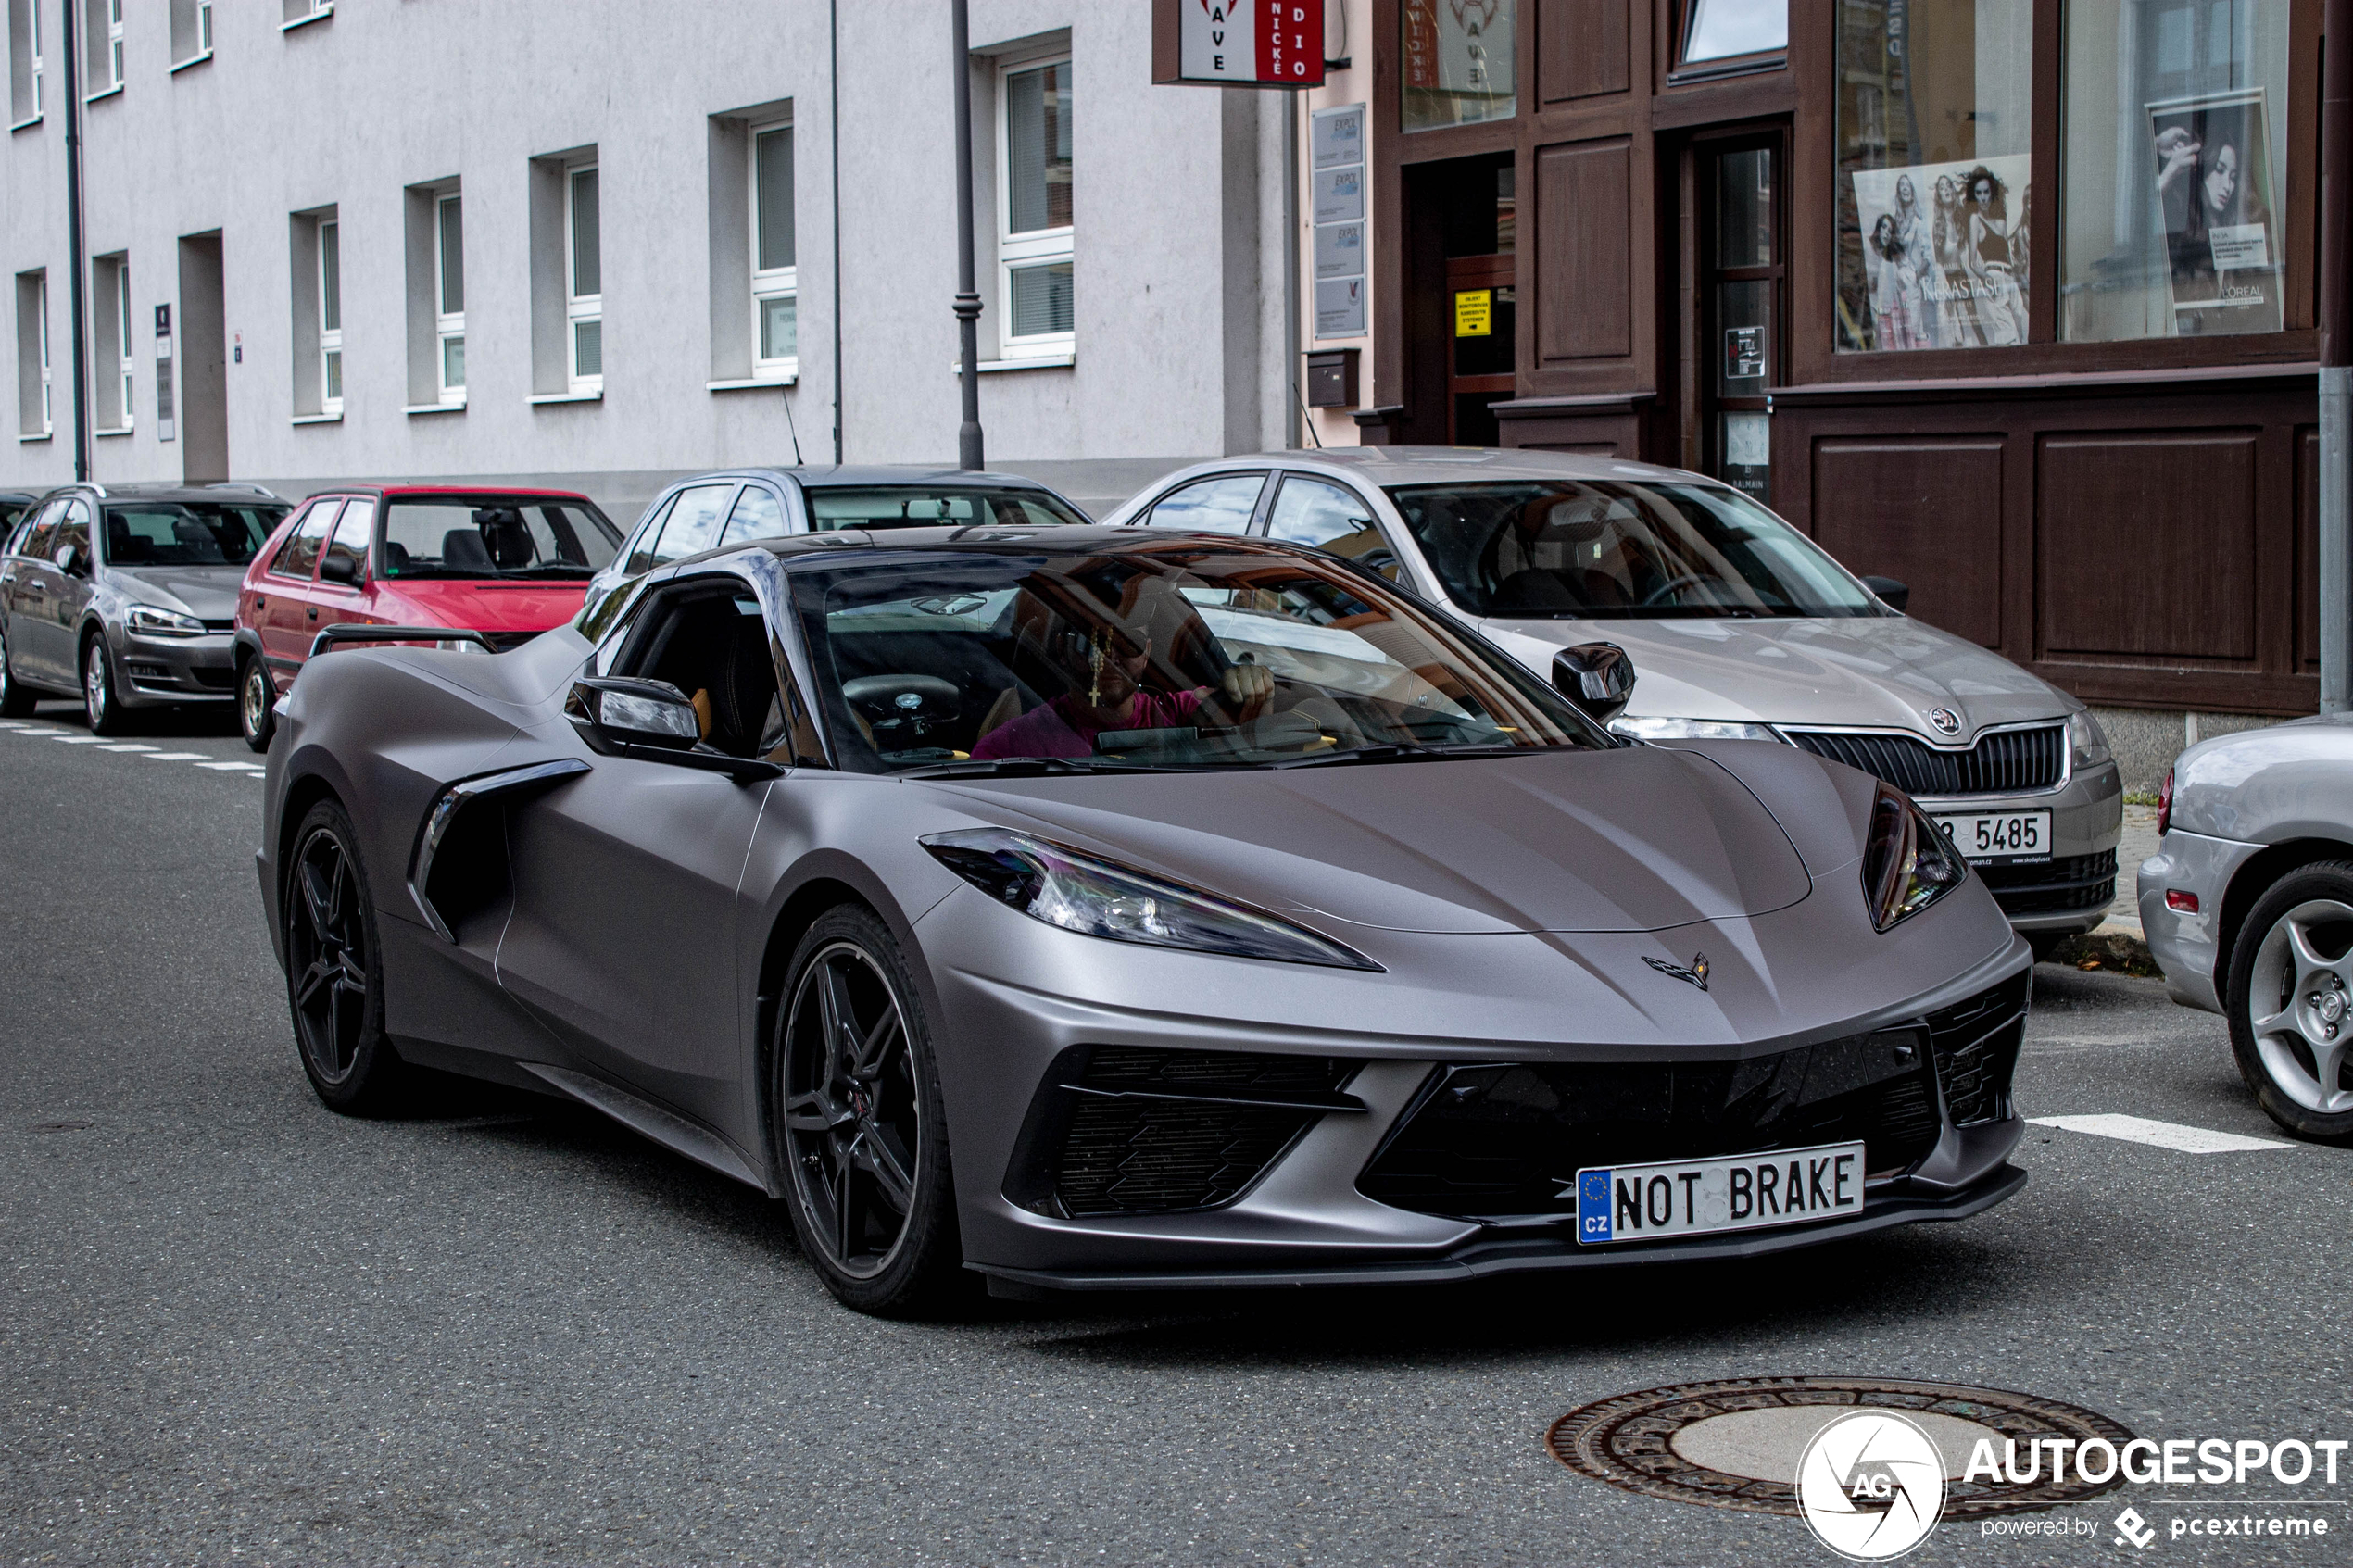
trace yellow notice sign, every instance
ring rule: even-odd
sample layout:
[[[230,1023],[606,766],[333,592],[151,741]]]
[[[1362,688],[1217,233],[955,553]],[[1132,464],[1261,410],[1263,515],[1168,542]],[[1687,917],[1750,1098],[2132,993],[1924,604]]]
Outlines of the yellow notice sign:
[[[1454,295],[1455,335],[1459,337],[1479,337],[1491,335],[1492,290],[1481,289],[1459,292]]]

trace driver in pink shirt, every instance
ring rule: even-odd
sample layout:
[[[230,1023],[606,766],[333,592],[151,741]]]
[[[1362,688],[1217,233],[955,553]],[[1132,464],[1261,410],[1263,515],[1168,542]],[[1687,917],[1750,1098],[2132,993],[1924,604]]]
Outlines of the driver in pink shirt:
[[[1151,644],[1130,655],[1125,639],[1099,627],[1089,634],[1070,633],[1053,640],[1058,660],[1073,678],[1073,690],[999,726],[975,743],[970,755],[975,760],[1033,757],[1081,758],[1093,755],[1095,738],[1101,732],[1169,728],[1198,724],[1207,686],[1174,693],[1160,693],[1139,684],[1150,664]],[[1227,709],[1243,721],[1257,715],[1273,691],[1272,673],[1255,664],[1227,668],[1220,683]]]

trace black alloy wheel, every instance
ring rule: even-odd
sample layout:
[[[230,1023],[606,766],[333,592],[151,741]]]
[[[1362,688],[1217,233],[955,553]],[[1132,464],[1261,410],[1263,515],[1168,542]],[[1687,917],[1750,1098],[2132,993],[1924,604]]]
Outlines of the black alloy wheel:
[[[801,1245],[837,1299],[858,1311],[897,1316],[933,1307],[959,1283],[960,1257],[940,1098],[927,1029],[905,962],[885,925],[868,909],[845,904],[820,917],[799,946],[778,1044],[777,1126],[792,1194],[791,1212]]]
[[[113,685],[112,666],[103,634],[94,633],[84,640],[82,661],[82,685],[88,725],[92,734],[115,736],[124,732],[123,710]]]
[[[33,713],[39,697],[34,691],[25,686],[15,677],[5,629],[5,616],[0,616],[0,716],[14,718],[27,717]]]
[[[266,752],[274,733],[276,692],[265,660],[258,655],[249,659],[240,667],[238,681],[238,710],[241,733],[247,746],[255,752]]]
[[[339,804],[326,800],[313,807],[290,842],[296,846],[286,873],[283,909],[290,1007],[303,1064],[317,1095],[332,1109],[346,1114],[371,1114],[389,1107],[399,1090],[404,1065],[384,1037],[374,912],[352,824]]]

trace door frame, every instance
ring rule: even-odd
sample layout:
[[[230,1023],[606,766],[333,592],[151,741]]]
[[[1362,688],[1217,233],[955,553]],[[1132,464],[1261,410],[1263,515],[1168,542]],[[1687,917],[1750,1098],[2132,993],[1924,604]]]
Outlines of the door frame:
[[[1661,443],[1672,465],[1707,474],[1717,464],[1716,330],[1713,284],[1754,275],[1773,282],[1764,400],[1788,383],[1791,332],[1791,119],[1785,116],[1706,125],[1685,133],[1659,164],[1671,182],[1662,262],[1673,270],[1659,292],[1669,316],[1667,339],[1675,344],[1673,395],[1663,402],[1671,409],[1675,428]],[[1777,162],[1772,202],[1776,260],[1769,267],[1720,270],[1709,258],[1716,255],[1718,204],[1711,163],[1713,156],[1759,145],[1770,147]]]

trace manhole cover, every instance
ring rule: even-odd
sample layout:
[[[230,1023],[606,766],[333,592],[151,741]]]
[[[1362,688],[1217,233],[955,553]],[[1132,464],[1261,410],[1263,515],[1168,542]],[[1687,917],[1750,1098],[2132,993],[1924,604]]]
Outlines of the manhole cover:
[[[1822,1426],[1856,1407],[1900,1411],[1923,1429],[1937,1447],[1947,1480],[1944,1518],[2070,1505],[2115,1488],[2120,1474],[2095,1484],[2081,1481],[2070,1462],[2065,1483],[2053,1484],[2049,1449],[2033,1450],[2035,1438],[2103,1440],[2120,1451],[2134,1434],[2104,1415],[2057,1400],[1970,1386],[1903,1380],[1782,1377],[1685,1384],[1622,1395],[1572,1411],[1551,1427],[1546,1445],[1561,1462],[1586,1475],[1648,1497],[1797,1517],[1794,1481],[1804,1449]],[[2006,1456],[2006,1440],[2015,1440],[2018,1466],[2025,1472],[2032,1456],[2043,1461],[2030,1483],[1961,1479],[1980,1438],[1991,1438],[1996,1459]]]

